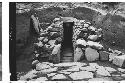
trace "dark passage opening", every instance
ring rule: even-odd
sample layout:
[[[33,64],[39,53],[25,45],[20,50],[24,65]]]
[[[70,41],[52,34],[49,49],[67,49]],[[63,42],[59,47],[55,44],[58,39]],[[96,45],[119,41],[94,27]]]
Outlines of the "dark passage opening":
[[[73,32],[73,27],[74,23],[72,22],[64,22],[63,24],[64,34],[63,32],[64,36],[64,39],[62,43],[61,54],[61,62],[72,62],[73,60],[73,44],[72,40]]]

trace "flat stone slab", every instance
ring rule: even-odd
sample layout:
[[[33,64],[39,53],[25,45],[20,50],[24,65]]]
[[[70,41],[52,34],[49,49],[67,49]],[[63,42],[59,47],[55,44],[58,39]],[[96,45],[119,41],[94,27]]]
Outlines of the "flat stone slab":
[[[78,66],[86,66],[87,64],[86,63],[74,62],[68,62],[66,63],[62,63],[56,64],[53,66],[60,67],[65,67]]]
[[[97,69],[96,74],[97,77],[104,76],[111,76],[109,72],[106,70],[105,69],[103,66],[99,66],[101,67]]]
[[[63,79],[61,80],[66,79],[68,78],[64,75],[62,74],[58,74],[54,76],[50,79],[55,80],[60,80]]]
[[[91,79],[87,80],[89,81],[114,81],[112,79],[108,78],[93,78]]]
[[[95,67],[87,66],[85,67],[81,67],[80,70],[88,71],[92,71],[95,72],[96,70],[96,68]]]
[[[67,72],[65,71],[69,72],[78,71],[80,71],[79,67],[75,66],[71,67],[69,69],[63,70],[61,70]]]
[[[58,73],[51,73],[46,75],[48,76],[49,77],[56,75]]]
[[[79,80],[86,79],[93,78],[93,73],[86,71],[81,71],[79,72],[75,72],[70,74],[69,76],[74,80]]]
[[[49,80],[45,77],[41,77],[39,78],[38,78],[34,81],[45,81]]]
[[[106,70],[111,73],[118,71],[117,70],[113,68],[109,67],[105,67]]]
[[[58,67],[54,67],[54,68],[45,69],[38,72],[44,74],[45,74],[57,71]]]
[[[125,73],[125,69],[121,68],[118,68],[118,72],[119,71],[123,73]]]
[[[71,74],[71,72],[65,71],[59,71],[59,73],[66,74],[66,75]]]

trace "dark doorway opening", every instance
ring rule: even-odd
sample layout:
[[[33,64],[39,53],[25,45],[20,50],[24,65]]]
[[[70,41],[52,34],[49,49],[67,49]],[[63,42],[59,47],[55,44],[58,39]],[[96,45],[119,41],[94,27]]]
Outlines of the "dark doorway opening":
[[[72,22],[64,22],[63,25],[64,33],[63,31],[64,36],[63,43],[62,41],[61,55],[61,62],[72,62],[73,60],[73,44],[72,40],[73,32],[73,27],[74,23]]]

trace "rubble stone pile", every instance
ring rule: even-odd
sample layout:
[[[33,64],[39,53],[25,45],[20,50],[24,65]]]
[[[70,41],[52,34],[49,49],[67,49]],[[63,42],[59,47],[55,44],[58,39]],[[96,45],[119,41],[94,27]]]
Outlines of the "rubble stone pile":
[[[55,18],[52,24],[44,30],[42,29],[41,28],[40,32],[41,30],[40,35],[38,39],[38,42],[33,44],[35,45],[35,56],[34,60],[38,60],[42,62],[47,61],[55,63],[59,63],[60,61],[60,53],[61,45],[63,38],[63,26],[61,21],[60,21],[56,18]]]
[[[74,61],[76,61],[76,62],[81,60],[81,57],[85,57],[83,58],[86,59],[88,61],[98,61],[96,60],[103,61],[109,61],[118,66],[121,67],[125,68],[125,54],[120,51],[116,50],[113,50],[109,48],[109,50],[107,50],[103,47],[102,43],[103,39],[103,33],[101,28],[97,28],[93,26],[92,25],[90,22],[86,22],[85,20],[77,20],[79,21],[75,22],[75,26],[73,28],[73,36],[74,52]]]

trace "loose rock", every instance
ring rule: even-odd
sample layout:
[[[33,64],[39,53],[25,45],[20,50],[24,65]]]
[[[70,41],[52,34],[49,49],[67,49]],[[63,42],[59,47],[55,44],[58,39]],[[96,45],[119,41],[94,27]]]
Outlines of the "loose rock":
[[[85,55],[83,53],[81,49],[82,48],[79,48],[77,47],[74,54],[74,62],[80,61],[80,58]]]
[[[108,61],[109,59],[109,53],[105,51],[99,51],[100,57],[100,61]]]

